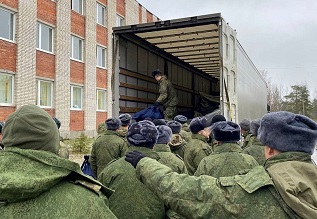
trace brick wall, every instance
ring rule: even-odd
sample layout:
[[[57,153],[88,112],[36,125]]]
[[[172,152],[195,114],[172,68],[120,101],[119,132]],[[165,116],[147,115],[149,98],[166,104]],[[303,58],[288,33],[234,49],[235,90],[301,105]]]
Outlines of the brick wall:
[[[0,0],[0,3],[5,5],[14,9],[18,9],[18,4],[19,0]]]
[[[55,25],[56,23],[56,3],[50,0],[37,0],[37,18],[48,23]]]
[[[0,121],[5,121],[7,119],[8,115],[9,115],[13,112],[14,112],[16,108],[13,106],[1,106],[0,115]]]
[[[85,65],[84,63],[72,60],[70,60],[70,82],[74,83],[83,84],[84,82],[85,69]]]
[[[17,56],[16,58],[17,50],[17,45],[14,43],[9,42],[4,40],[0,40],[0,60],[2,60],[0,63],[0,69],[8,70],[11,71],[15,72],[16,70],[16,62]],[[3,61],[4,60],[6,61]]]
[[[138,7],[139,11],[138,9],[139,17],[139,23],[142,23],[142,6],[143,5],[139,4],[139,9]]]
[[[45,109],[47,108],[43,109],[52,117],[55,117],[55,110],[53,109]]]
[[[126,0],[125,3],[125,17],[126,25],[134,24],[139,23],[139,3],[134,0]]]
[[[83,131],[84,129],[84,111],[70,111],[70,130],[73,131]]]
[[[125,16],[125,0],[116,0],[116,12],[121,15],[124,16]]]
[[[107,112],[96,112],[96,128],[97,130],[98,125],[103,122],[105,122],[105,121],[108,117]]]
[[[84,37],[85,35],[85,17],[82,15],[72,10],[71,11],[71,32],[79,36]]]
[[[103,46],[107,47],[108,39],[108,32],[107,28],[104,27],[104,26],[97,24],[96,30],[97,30],[96,39],[98,44],[105,45]]]
[[[153,14],[151,12],[147,11],[146,15],[147,13],[147,22],[153,22]]]
[[[107,88],[107,79],[108,71],[105,69],[97,68],[96,71],[96,75],[97,87],[100,88]]]
[[[40,77],[43,77],[53,79],[55,78],[55,55],[40,51],[37,50],[36,53],[36,75]]]

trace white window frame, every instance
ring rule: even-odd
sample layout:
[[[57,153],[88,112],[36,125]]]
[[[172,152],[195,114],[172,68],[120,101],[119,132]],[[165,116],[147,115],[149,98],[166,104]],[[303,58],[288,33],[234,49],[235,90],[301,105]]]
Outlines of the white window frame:
[[[73,110],[82,110],[83,106],[83,88],[82,86],[72,85],[71,86],[71,90],[70,88],[71,96],[70,109]],[[73,106],[75,106],[74,101],[74,88],[79,88],[81,92],[80,95],[80,100],[81,106],[75,107]]]
[[[40,22],[37,22],[37,46],[36,46],[38,50],[53,54],[54,48],[54,28],[50,26]],[[42,41],[42,37],[40,37],[42,32],[42,28],[45,27],[46,27],[50,29],[51,31],[51,51],[49,50],[47,50],[43,48],[41,48]]]
[[[9,102],[0,102],[0,105],[3,106],[12,106],[14,102],[14,75],[10,74],[1,73],[0,71],[0,76],[3,76],[1,75],[11,77],[11,101]],[[0,89],[1,91],[1,87]]]
[[[97,24],[104,26],[106,26],[106,7],[103,5],[97,2],[96,5],[97,9],[97,13],[96,20]],[[99,6],[101,10],[102,8],[103,15],[101,23],[99,23]]]
[[[105,112],[107,108],[106,103],[106,90],[97,89],[96,96],[97,96],[96,101],[96,105],[97,111],[100,111]],[[101,93],[103,94],[103,108],[99,108],[99,104],[98,104],[100,92]]]
[[[78,61],[79,61],[83,62],[83,51],[84,41],[83,39],[73,35],[71,35],[71,59]],[[81,50],[77,52],[81,53],[80,54],[79,60],[77,57],[74,57],[74,39],[78,39],[81,42],[80,47],[82,48],[78,48]]]
[[[118,14],[116,14],[116,25],[117,27],[122,26],[126,25],[125,24],[125,18]]]
[[[2,10],[11,14],[11,16],[12,20],[11,18],[12,23],[10,27],[11,29],[11,34],[10,34],[12,38],[13,39],[10,39],[3,37],[0,36],[0,39],[7,40],[5,41],[15,42],[15,28],[16,18],[15,13],[2,7],[0,7],[0,10]]]
[[[83,0],[71,0],[71,9],[76,12],[82,15],[84,14]],[[75,10],[73,6],[75,1],[78,1],[80,5],[81,2],[81,11],[79,8],[79,11]]]
[[[106,63],[107,57],[107,49],[104,47],[97,45],[96,50],[96,59],[97,67],[101,68],[106,69],[107,65],[107,61]],[[98,56],[99,52],[98,54],[98,49],[102,49],[101,50],[103,57],[100,58],[102,58],[104,62],[102,66],[102,63],[100,66],[99,62],[99,58],[101,57]]]
[[[53,92],[53,82],[44,80],[39,80],[41,79],[37,80],[37,104],[36,102],[37,106],[38,106],[42,108],[52,108]],[[48,104],[49,105],[42,105],[41,102],[41,83],[46,83],[50,84],[50,97],[47,96],[50,100]]]

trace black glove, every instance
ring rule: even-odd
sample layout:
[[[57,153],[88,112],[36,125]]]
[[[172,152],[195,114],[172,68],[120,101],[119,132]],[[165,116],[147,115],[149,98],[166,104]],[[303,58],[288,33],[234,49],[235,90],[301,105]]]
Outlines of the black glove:
[[[142,158],[146,157],[147,156],[137,151],[131,151],[133,152],[128,152],[126,155],[125,160],[130,163],[131,163],[134,168],[136,168],[136,167],[138,163]]]
[[[155,106],[160,106],[162,104],[160,102],[156,102],[152,105]]]

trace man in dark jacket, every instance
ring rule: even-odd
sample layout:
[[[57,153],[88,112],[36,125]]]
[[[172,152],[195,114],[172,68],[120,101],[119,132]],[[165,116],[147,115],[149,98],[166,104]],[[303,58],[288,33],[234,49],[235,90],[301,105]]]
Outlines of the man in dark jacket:
[[[3,129],[3,142],[5,149],[0,152],[0,218],[49,218],[53,219],[60,218],[116,218],[107,206],[108,201],[107,196],[111,195],[112,191],[93,179],[85,176],[82,172],[78,164],[57,155],[59,146],[59,133],[55,123],[49,114],[39,107],[32,105],[26,105],[19,108],[7,118],[6,123]]]
[[[167,76],[162,73],[159,69],[157,69],[152,72],[152,75],[159,84],[159,94],[160,94],[156,101],[154,105],[164,105],[165,108],[164,113],[164,119],[168,120],[172,120],[176,114],[177,113],[176,109],[178,102],[176,91],[173,86],[171,82],[167,79]]]
[[[174,173],[167,167],[137,152],[126,154],[126,161],[130,162],[136,169],[137,174],[140,180],[176,212],[189,218],[312,218],[316,218],[317,212],[317,168],[311,160],[317,141],[317,123],[305,116],[282,111],[266,114],[261,120],[258,137],[264,145],[265,155],[267,160],[264,167],[259,165],[255,167],[246,174],[227,177],[216,178],[208,176],[195,177]]]
[[[98,177],[98,176],[110,161],[117,159],[125,155],[126,151],[128,147],[124,139],[123,140],[118,131],[121,126],[121,121],[116,118],[110,118],[105,121],[106,129],[104,133],[102,133],[98,136],[93,144],[91,152],[90,160],[92,171],[93,169],[94,176]]]

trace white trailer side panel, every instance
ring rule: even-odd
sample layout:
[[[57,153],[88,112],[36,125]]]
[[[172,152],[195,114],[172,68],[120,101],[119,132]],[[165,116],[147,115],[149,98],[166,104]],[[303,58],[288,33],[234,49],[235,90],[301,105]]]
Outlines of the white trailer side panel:
[[[245,118],[250,120],[262,117],[267,111],[267,87],[265,82],[263,78],[246,53],[238,41],[237,46],[237,73],[236,77],[237,89],[237,119],[239,123]]]

